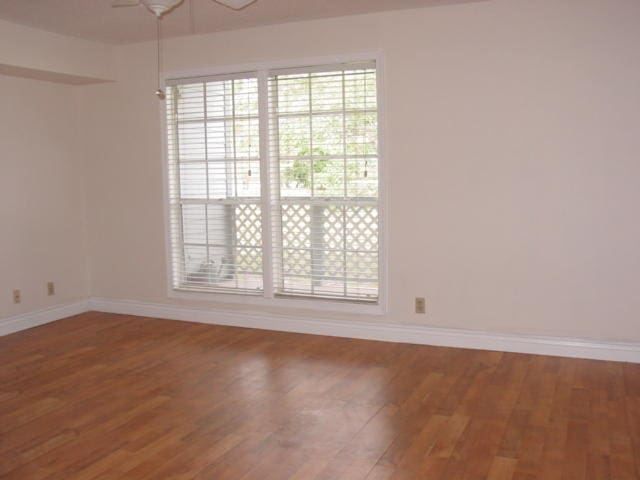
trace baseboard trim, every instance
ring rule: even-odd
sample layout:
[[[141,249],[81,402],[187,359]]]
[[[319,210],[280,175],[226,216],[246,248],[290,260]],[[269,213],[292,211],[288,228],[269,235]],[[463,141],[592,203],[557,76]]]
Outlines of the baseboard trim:
[[[299,333],[404,343],[547,355],[567,357],[640,363],[640,343],[605,342],[593,340],[494,333],[470,330],[388,324],[376,322],[351,322],[319,318],[305,318],[263,313],[245,313],[162,304],[100,298],[93,297],[85,301],[56,306],[0,319],[0,336],[38,326],[91,310],[109,313],[133,315],[203,323]]]
[[[579,358],[640,363],[640,344],[609,342],[603,342],[594,340],[493,333],[469,330],[387,324],[376,322],[349,322],[330,319],[314,318],[302,319],[295,317],[263,313],[244,313],[161,304],[99,298],[89,298],[88,309],[102,312],[133,315],[202,323],[341,337],[416,344],[523,353]]]
[[[88,311],[88,301],[80,301],[74,303],[59,305],[43,309],[33,312],[29,312],[0,319],[0,336],[9,334],[48,323]]]

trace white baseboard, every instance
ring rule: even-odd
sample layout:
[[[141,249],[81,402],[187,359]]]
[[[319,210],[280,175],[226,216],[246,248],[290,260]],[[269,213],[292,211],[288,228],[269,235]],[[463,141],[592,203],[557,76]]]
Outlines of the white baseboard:
[[[74,303],[55,306],[40,310],[12,316],[0,319],[0,336],[5,335],[48,323],[88,311],[88,305],[87,301],[80,301]]]
[[[170,305],[106,299],[100,298],[89,298],[88,309],[102,312],[135,315],[221,325],[363,339],[440,346],[523,353],[640,363],[640,344],[605,342],[593,340],[492,333],[469,330],[387,324],[376,322],[350,322],[318,318],[304,318],[262,313],[243,313]]]
[[[319,318],[304,318],[264,313],[243,313],[220,310],[99,298],[91,298],[87,301],[82,301],[0,319],[0,336],[41,325],[91,310],[103,312],[134,315],[221,325],[363,339],[440,346],[594,359],[640,363],[640,344],[598,341],[594,340],[493,333],[469,330],[390,324],[375,322],[351,322]]]

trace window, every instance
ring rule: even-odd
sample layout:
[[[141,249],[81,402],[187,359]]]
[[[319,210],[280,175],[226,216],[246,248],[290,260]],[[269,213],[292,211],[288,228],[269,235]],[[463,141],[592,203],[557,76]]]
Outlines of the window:
[[[174,287],[193,290],[209,290],[239,292],[260,292],[263,288],[261,226],[262,222],[259,141],[258,86],[256,76],[241,76],[175,85],[168,89],[167,101],[168,125],[168,156],[170,167],[169,191]]]
[[[337,299],[376,303],[380,295],[380,183],[379,172],[377,78],[375,62],[368,62],[169,81],[167,95],[167,131],[172,288],[179,290],[253,294],[268,297],[304,297]]]

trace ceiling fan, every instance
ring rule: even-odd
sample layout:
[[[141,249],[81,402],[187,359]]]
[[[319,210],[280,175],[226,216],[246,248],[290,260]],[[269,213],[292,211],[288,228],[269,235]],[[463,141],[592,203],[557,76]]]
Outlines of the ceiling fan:
[[[143,5],[159,18],[161,17],[183,2],[183,0],[113,0],[111,5],[114,7],[129,7]],[[242,9],[250,4],[255,2],[257,0],[213,0],[220,4],[236,10]]]
[[[163,15],[169,12],[182,3],[184,0],[112,0],[111,7],[129,7],[143,5],[156,16],[157,32],[157,89],[155,93],[160,100],[165,100],[165,93],[160,84],[160,63],[161,59],[160,30],[160,22]],[[236,10],[240,10],[256,1],[257,0],[213,0],[220,4]]]

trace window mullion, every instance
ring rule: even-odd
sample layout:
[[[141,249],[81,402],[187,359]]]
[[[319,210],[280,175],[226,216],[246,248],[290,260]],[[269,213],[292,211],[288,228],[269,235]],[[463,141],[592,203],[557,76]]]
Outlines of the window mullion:
[[[261,70],[258,74],[259,129],[260,161],[261,185],[262,243],[263,289],[263,295],[267,298],[274,298],[273,265],[274,253],[272,231],[271,175],[271,168],[269,138],[269,120],[268,73]]]
[[[231,95],[232,117],[232,141],[233,163],[233,195],[235,202],[234,206],[227,207],[226,215],[228,215],[228,228],[232,238],[231,242],[232,244],[229,249],[232,253],[233,257],[237,260],[238,256],[236,220],[236,205],[238,205],[238,182],[237,159],[236,111],[235,84],[236,80],[232,78],[231,83]],[[236,273],[234,280],[235,280],[236,288],[238,288],[238,277]]]
[[[309,212],[311,217],[310,226],[310,259],[311,263],[310,268],[311,273],[310,284],[311,295],[315,295],[315,290],[316,282],[320,282],[318,273],[318,266],[321,260],[317,247],[317,238],[319,226],[317,217],[322,208],[311,206]],[[313,123],[313,103],[312,80],[311,73],[307,74],[308,82],[309,125],[309,144],[310,166],[310,191],[311,199],[315,197],[314,160]]]
[[[269,91],[268,95],[269,109],[268,123],[269,127],[269,143],[270,180],[271,194],[269,199],[270,203],[272,238],[272,245],[271,254],[274,294],[284,291],[284,237],[282,217],[282,209],[283,201],[281,193],[281,157],[280,152],[279,97],[280,89],[278,77],[274,76],[269,82]]]
[[[206,258],[208,263],[211,259],[209,235],[209,209],[208,200],[210,199],[209,182],[209,161],[208,154],[209,150],[208,145],[208,124],[207,120],[208,116],[207,111],[207,84],[203,82],[203,103],[204,125],[204,143],[205,165],[205,174],[206,196],[207,201],[204,206],[205,214],[204,221],[205,225]]]
[[[342,130],[343,136],[342,141],[343,153],[344,157],[343,161],[344,189],[343,194],[346,201],[348,197],[348,184],[347,153],[347,134],[346,125],[347,121],[346,114],[346,88],[345,73],[343,69],[341,79],[341,84],[343,121]],[[342,232],[343,255],[342,254],[344,280],[343,281],[343,293],[346,298],[348,291],[347,284],[347,276],[348,272],[347,265],[347,225],[346,206],[341,206],[342,216]]]

